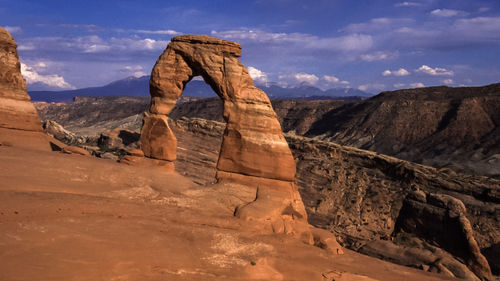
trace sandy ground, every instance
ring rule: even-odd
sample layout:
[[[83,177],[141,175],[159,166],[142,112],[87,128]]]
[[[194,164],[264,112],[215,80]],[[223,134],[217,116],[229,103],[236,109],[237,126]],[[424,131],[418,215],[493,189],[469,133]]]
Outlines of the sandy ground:
[[[251,189],[235,185],[221,185],[201,186],[178,174],[167,174],[158,170],[133,167],[107,160],[83,156],[17,148],[0,145],[0,280],[187,280],[428,280],[455,280],[417,270],[388,263],[347,250],[344,255],[336,256],[316,247],[304,244],[285,235],[262,234],[257,226],[233,217],[234,207],[255,195]]]

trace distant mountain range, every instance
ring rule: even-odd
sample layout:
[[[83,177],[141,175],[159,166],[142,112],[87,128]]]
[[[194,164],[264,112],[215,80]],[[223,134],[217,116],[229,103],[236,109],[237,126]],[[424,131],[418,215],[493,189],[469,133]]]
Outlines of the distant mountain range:
[[[149,82],[150,76],[143,76],[138,78],[134,77],[130,77],[116,81],[101,87],[92,87],[73,90],[55,91],[29,91],[32,101],[59,102],[67,102],[72,101],[75,96],[149,96]],[[297,87],[290,88],[286,88],[273,84],[266,85],[256,85],[266,92],[270,98],[279,99],[329,99],[352,100],[360,100],[373,95],[353,88],[337,88],[324,90],[308,85],[301,85]],[[184,96],[201,97],[214,97],[216,93],[203,81],[197,80],[193,80],[187,84],[183,94]]]

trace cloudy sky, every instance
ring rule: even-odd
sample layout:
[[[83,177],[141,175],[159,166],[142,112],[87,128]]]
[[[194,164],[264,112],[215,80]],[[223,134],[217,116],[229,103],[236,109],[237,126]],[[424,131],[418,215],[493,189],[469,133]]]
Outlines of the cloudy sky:
[[[401,1],[359,0],[198,0],[101,1],[0,0],[0,25],[10,31],[16,40],[24,74],[31,90],[44,88],[65,89],[98,86],[130,76],[148,75],[172,36],[183,34],[205,34],[242,43],[243,55],[241,59],[257,82],[275,82],[288,87],[306,83],[323,88],[350,87],[376,93],[384,90],[439,85],[482,85],[500,82],[500,0],[423,0]]]

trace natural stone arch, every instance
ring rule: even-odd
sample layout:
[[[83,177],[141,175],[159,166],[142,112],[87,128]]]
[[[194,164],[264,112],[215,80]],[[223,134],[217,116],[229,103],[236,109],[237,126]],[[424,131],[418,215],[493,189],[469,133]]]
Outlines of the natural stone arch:
[[[145,117],[141,133],[141,145],[144,156],[153,159],[156,164],[173,172],[176,155],[177,140],[169,127],[167,114],[171,112],[177,100],[181,95],[185,86],[193,77],[201,75],[225,104],[223,115],[226,125],[217,165],[217,179],[220,185],[226,182],[242,184],[255,190],[255,200],[237,207],[235,215],[245,220],[259,221],[256,225],[265,232],[284,233],[301,239],[312,245],[313,239],[307,220],[307,215],[297,187],[294,183],[296,170],[294,160],[269,99],[263,91],[255,87],[247,69],[237,58],[241,55],[241,46],[237,43],[206,36],[184,35],[173,38],[164,52],[159,58],[152,71],[150,82],[151,105],[149,114]],[[140,161],[129,155],[127,162]]]
[[[269,99],[263,91],[255,87],[246,67],[237,59],[241,54],[241,46],[237,43],[201,35],[184,35],[175,37],[158,60],[152,71],[150,83],[151,104],[150,109],[151,114],[146,116],[141,135],[142,148],[145,156],[168,162],[163,164],[173,169],[173,162],[176,158],[176,139],[169,127],[167,114],[171,112],[177,100],[181,95],[186,84],[195,76],[202,76],[224,103],[224,118],[227,123],[217,165],[217,179],[231,178],[236,174],[293,182],[295,178],[295,163]]]

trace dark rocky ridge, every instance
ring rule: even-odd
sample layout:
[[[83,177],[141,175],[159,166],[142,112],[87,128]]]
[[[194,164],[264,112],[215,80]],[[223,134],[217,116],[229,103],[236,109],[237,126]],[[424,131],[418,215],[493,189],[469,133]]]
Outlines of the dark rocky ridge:
[[[493,176],[500,174],[500,83],[483,87],[464,87],[460,88],[434,87],[385,92],[373,98],[356,103],[350,103],[330,111],[311,126],[306,136],[315,137],[386,154],[416,162],[439,167],[448,167],[458,170]]]

